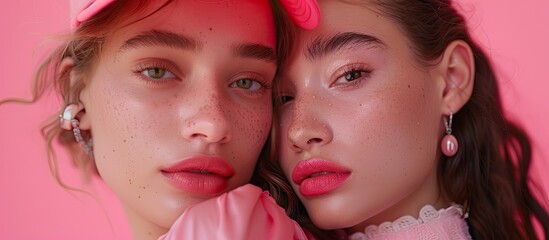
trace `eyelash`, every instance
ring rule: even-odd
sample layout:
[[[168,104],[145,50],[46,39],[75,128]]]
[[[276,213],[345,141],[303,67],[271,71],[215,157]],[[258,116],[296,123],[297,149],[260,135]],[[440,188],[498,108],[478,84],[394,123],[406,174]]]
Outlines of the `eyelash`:
[[[153,61],[148,61],[138,64],[137,68],[133,72],[135,75],[147,84],[155,87],[159,87],[169,83],[173,81],[179,81],[180,79],[175,73],[176,71],[171,70],[176,68],[170,63],[162,60],[157,60]],[[247,95],[252,96],[259,96],[264,94],[268,90],[272,89],[272,82],[265,80],[262,75],[257,73],[252,72],[242,74],[235,77],[236,80],[232,81],[229,86],[237,89]],[[174,76],[172,77],[164,78],[164,76],[160,78],[154,78],[146,75],[144,72],[153,69],[162,69],[166,72],[163,74],[169,74]],[[237,85],[239,80],[249,80],[260,85],[259,89],[252,90],[243,88],[241,88]]]
[[[370,68],[362,64],[356,64],[352,65],[348,65],[343,68],[343,73],[336,75],[335,81],[329,87],[348,88],[353,88],[359,86],[365,78],[369,78],[373,70]],[[354,80],[343,83],[337,83],[338,80],[347,75],[354,72],[364,73],[364,76],[361,76]],[[276,104],[281,106],[294,99],[294,97],[289,95],[280,94],[277,100]]]
[[[259,74],[255,73],[251,73],[246,76],[238,77],[237,79],[230,83],[230,87],[238,88],[237,86],[232,86],[237,84],[237,81],[242,80],[249,80],[253,81],[257,83],[261,86],[261,88],[256,90],[251,90],[239,88],[239,89],[246,92],[246,94],[253,95],[260,95],[264,93],[264,91],[269,90],[272,88],[272,83],[263,79],[263,77]]]
[[[174,68],[170,65],[172,64],[167,63],[164,61],[155,61],[151,62],[146,62],[139,64],[135,70],[133,71],[140,79],[144,81],[148,84],[155,85],[160,85],[168,83],[170,81],[174,80],[178,80],[177,76],[176,75],[172,69]],[[174,76],[174,78],[152,78],[148,76],[144,75],[144,71],[150,70],[153,69],[162,69],[166,71],[165,73],[168,74],[168,73]]]
[[[343,69],[343,73],[336,75],[337,76],[331,85],[331,87],[336,87],[351,88],[359,86],[365,79],[370,77],[370,76],[373,71],[372,69],[362,64],[352,64],[354,65],[349,65],[344,67]],[[345,78],[348,74],[357,73],[357,72],[362,74],[362,75],[355,79],[341,83],[337,83],[341,78]]]
[[[284,105],[289,102],[295,99],[294,98],[293,96],[281,94],[281,96],[277,98],[277,102],[275,102],[276,105],[274,106],[280,106]]]

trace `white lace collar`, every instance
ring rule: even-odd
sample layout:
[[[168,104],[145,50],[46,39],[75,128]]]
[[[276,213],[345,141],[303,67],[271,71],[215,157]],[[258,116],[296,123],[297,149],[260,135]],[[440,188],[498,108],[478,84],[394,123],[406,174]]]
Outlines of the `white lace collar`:
[[[392,222],[385,222],[379,225],[371,225],[367,227],[364,232],[355,233],[349,236],[349,240],[391,239],[471,239],[468,230],[467,224],[464,219],[468,215],[463,213],[463,208],[459,205],[453,205],[448,208],[437,210],[432,205],[426,205],[420,210],[418,219],[408,215],[400,218]]]

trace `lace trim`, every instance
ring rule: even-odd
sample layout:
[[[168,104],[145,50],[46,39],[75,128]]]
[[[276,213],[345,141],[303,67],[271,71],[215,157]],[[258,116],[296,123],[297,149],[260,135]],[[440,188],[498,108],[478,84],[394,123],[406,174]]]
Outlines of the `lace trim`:
[[[458,216],[467,218],[468,214],[463,212],[463,207],[454,203],[453,205],[448,208],[444,209],[436,210],[433,206],[429,205],[424,206],[420,211],[417,219],[411,216],[405,216],[398,219],[392,222],[385,222],[379,225],[371,225],[367,227],[363,233],[357,233],[361,235],[365,234],[366,239],[384,234],[393,233],[397,232],[403,229],[409,228],[423,223],[435,221],[444,218]]]

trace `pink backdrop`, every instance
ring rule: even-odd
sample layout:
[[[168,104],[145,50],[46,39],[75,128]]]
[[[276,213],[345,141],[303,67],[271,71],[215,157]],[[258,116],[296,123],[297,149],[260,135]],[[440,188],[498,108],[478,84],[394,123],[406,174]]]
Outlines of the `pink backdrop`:
[[[9,104],[0,106],[0,239],[129,239],[131,235],[119,203],[100,181],[94,180],[88,189],[99,197],[101,203],[97,203],[94,199],[82,194],[65,191],[51,177],[45,156],[43,143],[39,133],[40,125],[46,117],[50,115],[58,104],[54,99],[31,106]],[[549,168],[549,141],[547,137],[549,130],[549,73],[548,68],[549,44],[549,15],[545,14],[549,6],[549,2],[544,0],[530,0],[518,5],[515,1],[483,0],[461,0],[461,5],[477,37],[494,60],[500,72],[502,92],[509,115],[523,124],[532,134],[535,147],[535,160],[533,170],[545,191],[549,193],[549,177],[546,173]],[[51,40],[43,40],[48,36],[68,29],[69,2],[54,0],[21,0],[17,1],[5,1],[0,9],[0,98],[13,97],[30,97],[31,75],[43,53],[43,46],[50,46]],[[70,185],[83,186],[78,174],[68,162],[66,156],[60,154],[62,176]]]

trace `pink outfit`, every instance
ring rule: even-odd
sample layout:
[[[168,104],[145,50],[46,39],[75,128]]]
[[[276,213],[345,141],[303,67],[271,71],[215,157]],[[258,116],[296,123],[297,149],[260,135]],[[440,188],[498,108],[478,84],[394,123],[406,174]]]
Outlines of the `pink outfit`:
[[[468,231],[468,227],[463,216],[463,211],[461,207],[457,205],[452,206],[446,209],[435,210],[432,206],[428,205],[420,209],[419,219],[409,216],[405,216],[400,218],[393,222],[387,222],[383,223],[378,226],[368,226],[364,232],[355,233],[349,236],[349,240],[413,240],[451,240],[472,239]]]
[[[253,185],[247,184],[224,194],[216,198],[210,199],[190,207],[179,217],[168,232],[158,240],[204,239],[232,240],[235,239],[263,239],[267,240],[292,239],[301,239],[306,240],[307,238],[303,231],[296,222],[290,219],[285,212],[268,193]]]

